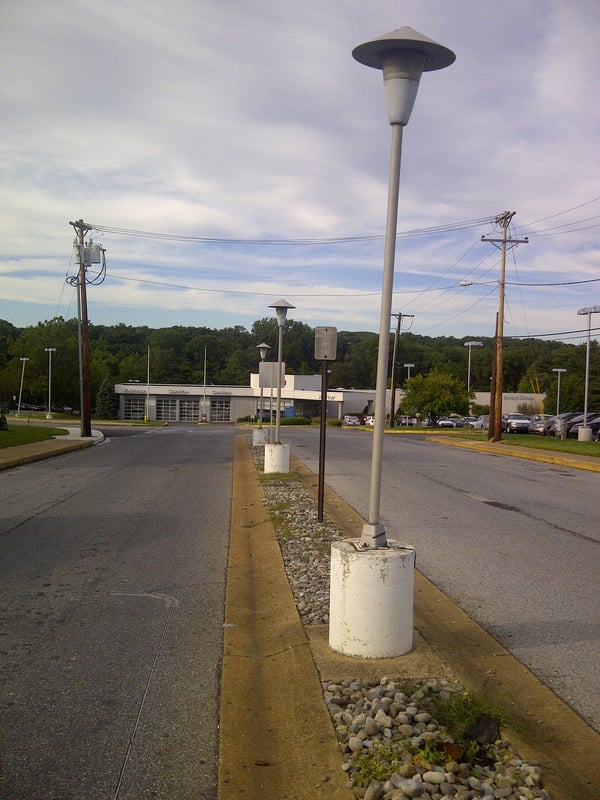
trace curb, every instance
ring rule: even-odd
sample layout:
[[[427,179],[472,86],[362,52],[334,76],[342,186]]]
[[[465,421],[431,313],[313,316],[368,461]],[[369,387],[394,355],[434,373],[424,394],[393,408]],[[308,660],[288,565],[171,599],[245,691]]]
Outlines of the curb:
[[[5,456],[0,450],[0,470],[3,470],[25,465],[50,458],[90,447],[97,443],[95,439],[93,440],[85,440],[66,442],[59,442],[55,440],[51,440],[25,445],[21,445],[14,449],[19,451],[18,455],[11,455]]]
[[[463,440],[432,436],[427,436],[427,440],[434,443],[488,453],[498,456],[509,456],[534,461],[547,463],[595,472],[600,472],[600,459],[590,457],[565,454],[555,455],[549,452],[536,451],[532,448],[520,448],[501,442],[492,444],[467,442]]]

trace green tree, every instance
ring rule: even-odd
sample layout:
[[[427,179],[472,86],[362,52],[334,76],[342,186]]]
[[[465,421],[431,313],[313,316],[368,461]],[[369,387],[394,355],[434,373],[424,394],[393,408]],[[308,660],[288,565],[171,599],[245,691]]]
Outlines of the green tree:
[[[453,413],[468,414],[469,400],[463,381],[441,371],[433,370],[426,376],[418,375],[407,381],[406,394],[401,405],[402,412],[413,416],[418,414],[422,418],[428,418],[431,424],[435,424],[440,417]]]
[[[96,396],[95,418],[108,420],[118,418],[117,404],[112,383],[108,380],[104,380],[99,389]]]

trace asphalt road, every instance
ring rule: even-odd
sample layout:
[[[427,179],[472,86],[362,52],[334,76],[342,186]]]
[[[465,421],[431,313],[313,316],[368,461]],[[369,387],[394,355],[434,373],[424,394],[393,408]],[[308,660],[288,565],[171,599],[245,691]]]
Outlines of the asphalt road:
[[[598,521],[599,474],[576,469],[437,445],[414,435],[385,435],[380,514],[388,537],[416,546],[418,569],[480,624],[590,724],[600,732],[600,594],[597,587],[600,574],[600,525]],[[372,438],[367,430],[327,429],[325,481],[365,518],[368,512]],[[318,472],[318,432],[312,429],[282,428],[282,442],[313,471]]]
[[[126,436],[108,434],[104,445],[0,473],[0,797],[12,800],[131,800],[135,798],[215,800],[217,780],[218,721],[226,565],[230,516],[233,426],[179,426],[152,429]]]

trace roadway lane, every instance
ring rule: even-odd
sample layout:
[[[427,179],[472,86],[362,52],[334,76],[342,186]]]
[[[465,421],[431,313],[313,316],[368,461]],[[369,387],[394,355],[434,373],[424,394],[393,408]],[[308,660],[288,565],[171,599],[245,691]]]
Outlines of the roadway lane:
[[[381,513],[388,537],[415,545],[419,569],[592,725],[600,731],[600,597],[597,584],[600,573],[600,527],[598,523],[598,495],[600,477],[597,473],[432,444],[415,435],[386,435],[384,443]],[[372,435],[365,431],[328,429],[327,437],[326,482],[365,518],[368,511]],[[318,471],[318,431],[303,429],[282,429],[282,440],[312,471]]]
[[[0,796],[16,800],[104,800],[137,800],[141,798],[213,800],[216,793],[220,673],[232,471],[232,426],[172,426],[109,439],[101,446],[0,473],[0,765]]]

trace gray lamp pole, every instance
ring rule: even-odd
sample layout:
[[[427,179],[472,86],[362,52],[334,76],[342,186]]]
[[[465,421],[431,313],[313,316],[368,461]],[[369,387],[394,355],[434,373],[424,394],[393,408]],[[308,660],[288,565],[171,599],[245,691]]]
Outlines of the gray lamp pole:
[[[600,313],[600,305],[578,309],[577,315],[587,315],[588,319],[587,347],[586,352],[585,392],[584,401],[584,417],[583,424],[578,430],[578,440],[589,441],[591,440],[592,429],[587,426],[588,410],[589,381],[590,361],[591,318],[592,313]]]
[[[259,350],[261,362],[264,362],[268,351],[271,346],[264,342],[256,346]],[[259,425],[259,429],[262,429],[263,403],[263,387],[261,382],[260,384],[260,375],[259,373],[260,395],[260,408]]]
[[[455,61],[455,53],[408,27],[403,27],[356,47],[351,55],[363,65],[383,70],[384,90],[389,123],[392,127],[392,136],[381,305],[376,388],[375,411],[368,520],[362,530],[361,547],[372,549],[387,547],[386,531],[380,521],[380,503],[383,439],[386,413],[387,369],[389,343],[389,322],[391,314],[399,193],[399,184],[403,129],[408,123],[416,97],[422,72],[445,68]]]
[[[49,359],[48,367],[48,411],[47,409],[46,419],[52,419],[51,406],[51,393],[52,371],[52,353],[56,352],[56,348],[49,347],[44,349],[48,354],[48,361]]]
[[[560,412],[560,399],[561,377],[561,373],[568,371],[564,368],[554,368],[551,370],[557,374],[557,395],[556,412],[557,417]]]
[[[22,362],[22,366],[20,386],[18,401],[16,416],[20,415],[21,402],[23,386],[24,378],[24,374],[26,362],[30,360],[28,357],[21,357],[20,360]]]
[[[468,347],[468,366],[467,389],[467,393],[470,394],[471,370],[471,353],[472,347],[479,347],[483,346],[483,343],[479,341],[469,341],[464,343],[464,347]]]
[[[277,373],[277,387],[276,402],[277,406],[275,438],[275,444],[280,444],[280,426],[281,404],[281,379],[282,357],[282,341],[283,331],[288,309],[292,309],[296,307],[282,299],[268,306],[273,309],[274,307],[278,325],[278,350]]]

